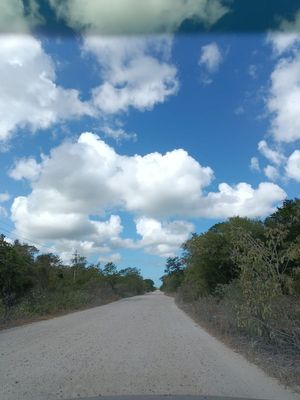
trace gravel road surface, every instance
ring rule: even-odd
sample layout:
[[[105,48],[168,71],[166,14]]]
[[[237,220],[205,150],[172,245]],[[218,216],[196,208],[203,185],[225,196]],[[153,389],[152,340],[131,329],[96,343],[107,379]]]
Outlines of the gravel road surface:
[[[193,394],[227,396],[279,400],[300,399],[298,395],[286,390],[273,379],[268,377],[258,368],[225,346],[207,333],[174,304],[174,300],[158,292],[126,299],[103,306],[24,326],[0,331],[0,400],[75,398],[87,396],[125,394]]]

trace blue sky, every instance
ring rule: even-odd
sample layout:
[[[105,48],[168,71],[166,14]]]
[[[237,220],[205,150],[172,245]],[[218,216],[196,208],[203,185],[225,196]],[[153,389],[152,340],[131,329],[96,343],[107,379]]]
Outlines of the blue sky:
[[[185,21],[186,8],[166,21],[158,6],[153,15],[173,30],[164,35],[108,36],[76,26],[76,1],[73,10],[60,10],[67,25],[75,31],[67,36],[40,36],[20,11],[17,23],[23,28],[20,35],[4,33],[0,39],[0,70],[2,74],[0,100],[0,230],[12,239],[19,238],[40,246],[41,251],[56,251],[66,262],[75,249],[93,261],[115,261],[119,267],[139,267],[144,275],[157,281],[162,274],[166,257],[178,254],[181,244],[193,231],[202,232],[217,222],[236,215],[263,218],[285,199],[299,196],[300,168],[300,34],[285,32],[300,21],[300,13],[278,21],[278,35],[256,32],[251,33],[179,34],[174,27]],[[218,7],[215,15],[190,7],[199,17],[219,23],[227,13],[221,1],[215,0]],[[95,10],[92,2],[87,5],[86,22],[93,28]],[[53,16],[60,7],[52,0]],[[148,21],[151,28],[151,13]]]

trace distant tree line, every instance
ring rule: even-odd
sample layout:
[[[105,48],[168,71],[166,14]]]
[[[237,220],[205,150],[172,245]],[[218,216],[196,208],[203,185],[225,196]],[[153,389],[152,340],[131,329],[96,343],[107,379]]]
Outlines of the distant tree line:
[[[213,312],[215,319],[217,314],[225,327],[232,329],[238,329],[249,334],[264,337],[273,342],[290,345],[300,351],[300,199],[286,201],[271,215],[263,221],[245,218],[235,217],[213,226],[205,233],[195,234],[182,245],[183,253],[182,257],[168,258],[165,273],[161,279],[162,283],[161,289],[167,292],[175,293],[182,302],[198,304],[198,308],[209,320],[213,317],[208,312],[209,307],[214,304]]]
[[[52,253],[39,254],[38,248],[16,240],[12,243],[6,240],[4,235],[0,235],[0,319],[6,319],[10,317],[19,317],[59,312],[63,310],[79,309],[85,306],[102,304],[123,297],[138,295],[155,290],[154,283],[151,279],[143,279],[138,268],[128,268],[119,270],[115,264],[110,262],[103,266],[99,264],[88,264],[87,259],[76,252],[69,266],[64,264],[58,256]]]

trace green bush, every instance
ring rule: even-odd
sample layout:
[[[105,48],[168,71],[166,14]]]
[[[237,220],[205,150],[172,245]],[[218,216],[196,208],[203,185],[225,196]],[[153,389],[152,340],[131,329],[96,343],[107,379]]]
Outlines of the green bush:
[[[166,268],[165,274],[162,278],[162,289],[168,291],[176,291],[178,301],[189,303],[197,315],[223,332],[239,332],[257,339],[299,351],[300,329],[299,295],[300,291],[300,199],[285,201],[280,208],[263,222],[236,217],[215,225],[206,232],[199,235],[195,234],[183,244],[183,253],[180,280],[175,269]]]
[[[99,264],[88,266],[85,257],[80,256],[76,251],[71,265],[63,265],[60,259],[52,253],[38,255],[38,250],[33,247],[16,241],[12,244],[8,243],[3,235],[0,238],[0,319],[4,320],[32,316],[52,314],[69,310],[76,310],[88,306],[99,305],[123,297],[141,294],[154,289],[154,283],[150,280],[144,281],[138,269],[134,268],[129,268],[119,271],[113,263],[107,263],[102,270]]]

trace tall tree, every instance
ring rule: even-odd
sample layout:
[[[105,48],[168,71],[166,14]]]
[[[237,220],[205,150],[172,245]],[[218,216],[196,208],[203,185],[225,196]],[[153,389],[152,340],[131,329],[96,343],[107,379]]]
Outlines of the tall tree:
[[[4,235],[0,235],[0,296],[5,309],[5,317],[8,316],[9,312],[13,306],[17,304],[22,298],[33,286],[33,272],[31,258],[23,258],[23,253],[20,249],[24,250],[24,247],[17,243],[17,245],[12,245],[6,241]]]

